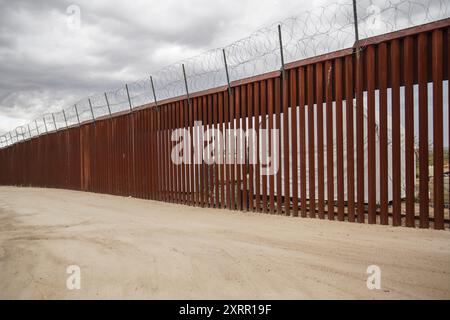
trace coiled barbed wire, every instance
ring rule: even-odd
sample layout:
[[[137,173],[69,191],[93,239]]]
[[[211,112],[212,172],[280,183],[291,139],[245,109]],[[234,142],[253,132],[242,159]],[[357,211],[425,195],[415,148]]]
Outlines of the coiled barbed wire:
[[[249,77],[280,69],[280,52],[277,26],[281,25],[285,63],[295,61],[353,46],[355,40],[352,1],[344,0],[343,2],[335,3],[306,12],[266,26],[254,32],[249,36],[222,48],[217,48],[167,66],[151,74],[153,79],[153,88],[149,77],[128,84],[128,94],[126,86],[82,99],[73,105],[52,114],[46,114],[26,125],[22,125],[0,136],[0,148],[49,132],[129,109],[131,104],[131,108],[155,102],[154,90],[158,101],[184,95],[186,91],[182,70],[184,63],[189,91],[191,93],[222,86],[227,84],[222,51],[226,52],[229,71],[231,81]],[[362,39],[442,19],[449,17],[449,0],[362,0],[357,2],[359,37]]]

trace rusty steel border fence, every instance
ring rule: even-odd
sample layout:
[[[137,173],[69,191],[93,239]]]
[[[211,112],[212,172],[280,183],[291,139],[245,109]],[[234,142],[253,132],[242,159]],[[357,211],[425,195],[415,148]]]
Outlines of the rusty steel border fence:
[[[448,189],[444,174],[444,134],[449,134],[449,68],[450,18],[362,40],[353,47],[285,64],[281,70],[233,82],[228,85],[152,103],[25,140],[0,150],[0,184],[69,189],[111,194],[196,206],[374,224],[441,229],[449,228]],[[184,128],[192,134],[195,121],[201,121],[205,127],[223,130],[227,128],[255,129],[259,140],[261,129],[281,129],[279,141],[268,140],[268,144],[278,143],[282,150],[276,154],[280,163],[280,170],[274,175],[261,175],[261,163],[249,164],[247,152],[244,163],[222,163],[209,165],[204,162],[175,164],[171,159],[171,150],[177,144],[170,139],[173,129]],[[266,119],[260,123],[251,119]],[[447,93],[443,84],[447,80]],[[414,132],[418,125],[418,137]],[[257,155],[261,146],[257,143]]]

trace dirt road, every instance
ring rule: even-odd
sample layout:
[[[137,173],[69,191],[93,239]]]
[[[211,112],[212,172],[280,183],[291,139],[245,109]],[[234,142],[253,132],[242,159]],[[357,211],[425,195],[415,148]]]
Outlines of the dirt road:
[[[67,299],[90,298],[225,298],[277,298],[296,299],[313,298],[377,298],[450,298],[450,231],[418,230],[375,225],[371,226],[345,222],[334,222],[305,218],[295,218],[212,209],[204,209],[114,196],[50,189],[0,187],[0,298],[62,298]],[[381,267],[381,290],[368,290],[366,269],[370,264]],[[81,290],[68,290],[66,267],[77,264],[81,271]]]

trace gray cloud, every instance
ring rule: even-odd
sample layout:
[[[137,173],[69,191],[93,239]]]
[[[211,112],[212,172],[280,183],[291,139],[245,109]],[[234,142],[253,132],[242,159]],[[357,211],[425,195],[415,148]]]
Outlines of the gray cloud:
[[[88,95],[121,86],[126,82],[148,75],[152,71],[176,61],[199,53],[211,48],[224,45],[247,35],[261,25],[292,14],[292,10],[303,11],[308,1],[283,1],[265,0],[231,1],[227,0],[161,1],[83,1],[47,0],[42,1],[24,0],[12,1],[0,0],[0,97],[0,134],[43,114],[59,110]],[[67,26],[68,15],[66,11],[69,5],[77,5],[81,10],[81,30],[70,30]]]

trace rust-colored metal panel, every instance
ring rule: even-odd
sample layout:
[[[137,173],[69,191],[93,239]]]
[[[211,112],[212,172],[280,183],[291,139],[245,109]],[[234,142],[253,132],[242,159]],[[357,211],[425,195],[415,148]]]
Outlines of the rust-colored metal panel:
[[[343,84],[342,61],[343,60],[340,58],[335,59],[335,75],[334,79],[335,89],[336,113],[336,155],[337,187],[337,191],[338,221],[344,221],[344,215],[345,217],[344,208],[344,161],[343,128],[343,112],[342,108],[343,90]]]
[[[307,66],[307,81],[308,119],[308,162],[308,170],[309,206],[309,216],[314,219],[316,215],[315,174],[315,123],[314,100],[314,86],[315,82],[314,75],[314,65],[311,64]]]
[[[320,62],[316,64],[316,94],[317,116],[317,155],[318,189],[318,216],[320,219],[324,219],[324,153],[323,134],[324,130],[323,121],[323,64]]]
[[[145,127],[145,109],[136,111],[137,120],[137,124],[135,129],[136,133],[136,142],[135,157],[136,165],[135,163],[136,171],[136,197],[143,199],[145,199],[147,181],[146,168],[144,167],[144,163],[146,155],[145,153],[146,149],[144,137]]]
[[[163,181],[164,179],[163,186],[163,198],[166,202],[170,202],[169,195],[169,174],[170,176],[169,169],[170,169],[168,161],[168,154],[169,156],[168,147],[168,140],[167,136],[168,128],[168,105],[164,105],[161,109],[163,113],[162,115],[163,121],[163,129],[162,133],[163,147],[163,168],[164,176]]]
[[[178,203],[182,204],[183,202],[183,164],[178,164],[174,163],[175,168],[176,172],[176,203]],[[181,121],[182,119],[181,101],[177,101],[174,105],[174,111],[175,121],[173,130],[174,130],[171,134],[181,127],[182,127]],[[174,141],[173,143],[173,147],[176,147],[175,146],[178,142]]]
[[[248,158],[248,193],[247,191],[249,204],[248,206],[248,210],[255,211],[254,202],[254,151],[255,146],[252,141],[248,142],[247,140],[247,145],[249,149]],[[253,99],[253,84],[248,84],[247,87],[247,132],[253,133],[254,110]]]
[[[202,186],[202,179],[203,175],[201,173],[201,165],[199,161],[198,160],[198,154],[195,154],[194,157],[196,165],[195,166],[195,177],[194,181],[195,185],[195,202],[197,206],[201,206],[201,194],[200,190]],[[193,124],[201,118],[201,103],[199,107],[200,102],[198,98],[194,98],[193,104],[194,108],[194,114],[193,118],[194,122]],[[193,136],[197,137],[196,138],[195,145],[199,146],[197,145],[201,142],[199,142],[199,137],[198,128],[194,127],[195,132]]]
[[[219,185],[220,193],[220,197],[218,200],[219,208],[225,208],[226,206],[225,192],[226,176],[226,171],[224,151],[225,136],[224,125],[224,94],[219,92],[217,96],[218,102],[218,120],[216,128],[221,134],[224,140],[219,141],[221,147],[218,161],[219,165],[218,181]]]
[[[162,172],[161,167],[161,154],[162,148],[160,138],[160,131],[161,127],[160,118],[161,113],[159,107],[155,107],[153,110],[153,122],[154,140],[155,142],[153,150],[154,162],[155,160],[154,166],[154,170],[155,174],[154,179],[155,179],[154,184],[155,184],[154,188],[154,199],[160,201],[162,200],[161,195],[161,176]]]
[[[357,221],[360,223],[364,223],[365,219],[365,206],[364,175],[364,113],[363,90],[363,72],[364,66],[362,52],[356,54],[356,73],[355,77],[356,83],[356,131],[357,171]]]
[[[240,155],[241,143],[240,131],[241,127],[241,87],[236,87],[234,96],[235,100],[235,109],[236,131],[239,135],[233,139],[237,139],[236,148],[236,152],[238,158]],[[236,172],[236,189],[237,195],[236,199],[237,203],[237,209],[242,211],[242,181],[241,176],[242,168],[241,159],[237,158],[237,165],[235,166]]]
[[[401,149],[400,140],[400,87],[400,45],[399,40],[395,40],[391,43],[390,70],[391,74],[392,118],[392,180],[393,198],[392,202],[393,218],[393,226],[401,226],[401,162],[400,147]]]
[[[376,68],[375,53],[375,46],[371,45],[367,49],[367,75],[366,73],[367,81],[367,127],[368,167],[367,166],[368,174],[368,220],[369,224],[376,224],[376,178],[377,174],[376,169],[376,148],[375,133],[376,129],[375,116],[375,72]]]
[[[214,182],[214,165],[212,164],[207,164],[208,174],[209,180],[208,182],[209,186],[208,190],[209,194],[209,204],[208,202],[209,207],[213,208],[214,206],[214,198],[216,186]],[[207,107],[208,113],[207,124],[208,124],[207,128],[210,130],[214,127],[212,126],[213,120],[213,115],[215,107],[212,100],[212,95],[208,95],[207,100],[208,98],[208,102]],[[209,132],[208,137],[208,146],[211,142],[211,135]]]
[[[297,90],[298,86],[297,79],[297,73],[295,69],[289,71],[290,98],[289,101],[291,112],[291,143],[292,149],[291,153],[292,161],[292,203],[293,201],[292,210],[292,214],[294,217],[298,217],[298,202],[299,198],[298,187],[298,158],[297,135],[297,107],[298,103],[297,96]]]
[[[130,170],[129,181],[129,186],[128,195],[130,195],[136,197],[136,165],[135,167],[136,161],[135,157],[136,151],[136,144],[134,130],[135,132],[135,116],[134,112],[131,112],[130,115],[131,121],[130,119],[129,126],[130,126],[129,131],[130,132],[129,137],[131,137],[131,142],[129,145],[130,147],[128,155],[128,165]]]
[[[195,206],[196,203],[195,192],[196,191],[195,186],[196,181],[195,176],[195,164],[194,166],[195,155],[193,154],[194,146],[194,129],[193,131],[194,123],[194,107],[191,102],[185,100],[186,106],[188,109],[188,128],[191,138],[189,143],[190,145],[189,158],[190,156],[189,173],[190,178],[189,182],[190,186],[190,190],[188,204],[191,206]]]
[[[187,162],[183,161],[182,188],[182,204],[189,204],[189,167]],[[187,105],[183,99],[180,103],[181,113],[182,113],[181,118],[181,124],[180,128],[184,130],[188,130],[188,112]],[[188,151],[188,138],[184,136],[183,139],[183,159],[185,159]],[[186,133],[183,131],[183,135]]]
[[[137,198],[141,198],[141,179],[140,175],[135,174],[141,171],[141,159],[140,154],[142,150],[140,133],[141,127],[141,117],[139,111],[135,111],[133,114],[133,120],[131,129],[132,139],[134,142],[134,147],[132,150],[133,157],[132,155],[133,177],[133,189],[132,196]]]
[[[327,165],[327,215],[329,220],[334,220],[334,165],[333,154],[334,144],[333,131],[334,129],[333,120],[333,62],[331,60],[325,62],[325,78],[326,112],[326,135]]]
[[[255,150],[256,154],[256,162],[254,168],[255,182],[254,186],[255,192],[255,211],[260,212],[262,211],[261,204],[261,185],[262,185],[260,172],[261,173],[260,155],[261,153],[260,146],[261,140],[260,131],[260,127],[261,119],[265,119],[260,117],[261,113],[260,102],[260,83],[256,81],[253,85],[253,94],[254,116],[254,127],[256,134],[256,146],[253,146],[257,149]]]
[[[164,118],[165,118],[164,139],[164,163],[166,176],[165,187],[165,194],[166,202],[171,202],[170,193],[170,188],[171,174],[170,170],[171,168],[169,158],[170,160],[170,147],[168,135],[169,131],[170,123],[170,106],[165,104],[164,109],[165,113]]]
[[[226,207],[229,209],[234,209],[232,194],[233,192],[232,186],[233,180],[232,176],[233,166],[231,163],[230,145],[230,140],[229,131],[232,127],[232,122],[233,116],[232,112],[233,106],[233,97],[231,96],[232,88],[224,96],[224,110],[225,132],[225,137],[224,141],[225,151],[225,168],[226,194]]]
[[[169,132],[169,139],[170,143],[169,154],[169,161],[172,167],[172,199],[173,203],[179,203],[179,172],[180,166],[172,160],[172,151],[175,146],[176,142],[172,140],[172,134],[176,129],[178,125],[179,114],[177,108],[177,102],[173,102],[171,105],[171,126]]]
[[[218,142],[218,138],[216,135],[219,129],[218,116],[219,111],[218,98],[218,94],[212,94],[213,103],[212,110],[213,114],[211,126],[212,129],[215,129],[216,134],[213,136],[214,150],[214,162],[213,166],[214,176],[213,174],[214,192],[213,207],[218,208],[220,207],[220,200],[219,167],[219,163],[218,158],[219,156],[217,148]]]
[[[306,73],[304,67],[300,67],[298,70],[299,88],[299,128],[300,132],[299,137],[300,141],[300,190],[301,194],[300,198],[301,204],[301,217],[307,217],[307,210],[306,203],[307,199],[306,188],[306,151],[305,122],[306,88]]]
[[[434,186],[433,184],[434,210],[434,229],[444,229],[444,224],[443,181],[443,100],[443,38],[443,34],[441,30],[435,30],[432,34],[432,68],[433,90],[433,165],[434,169],[433,176]]]
[[[404,68],[405,100],[405,150],[406,200],[406,227],[415,227],[415,198],[414,193],[415,185],[414,150],[414,95],[413,91],[414,75],[414,45],[412,36],[407,36],[404,41],[403,52],[404,54],[403,58]]]
[[[281,91],[282,99],[283,127],[283,140],[284,166],[283,170],[284,192],[283,194],[284,198],[284,207],[285,215],[290,215],[290,184],[292,183],[289,172],[290,170],[290,162],[289,129],[289,78],[287,73],[283,71],[281,80],[282,92]]]
[[[268,144],[270,152],[271,153],[267,156],[271,158],[271,162],[276,161],[275,158],[276,155],[272,154],[272,144],[277,142],[272,141],[272,129],[275,129],[276,126],[274,118],[274,92],[273,79],[267,79],[267,99],[268,119],[268,123],[269,135]],[[269,203],[270,213],[275,213],[275,194],[274,177],[274,173],[269,176]]]
[[[172,140],[172,133],[174,129],[175,129],[177,125],[177,121],[178,117],[177,118],[176,102],[172,102],[170,105],[170,124],[168,132],[169,149],[168,150],[168,159],[170,166],[171,188],[170,186],[171,202],[174,203],[178,203],[178,191],[177,187],[178,179],[178,175],[177,173],[179,166],[174,163],[171,156],[173,148],[175,144]]]
[[[190,182],[191,178],[190,173],[190,162],[192,158],[190,151],[190,143],[191,143],[189,138],[185,137],[184,142],[184,148],[183,155],[185,152],[188,162],[184,164],[184,189],[185,193],[184,198],[184,203],[190,206],[191,202],[190,200],[192,193],[190,187],[191,186]],[[182,103],[185,134],[189,132],[190,125],[189,122],[189,107],[188,102],[184,100],[180,103]]]
[[[266,81],[264,80],[260,82],[260,91],[261,99],[260,97],[261,113],[261,129],[267,130],[267,120],[268,116],[267,109],[267,90]],[[261,186],[262,194],[262,212],[267,213],[269,212],[268,201],[268,196],[267,192],[269,188],[267,175],[263,174],[262,177],[262,188]],[[263,138],[261,135],[261,142],[265,142],[266,150],[270,150],[269,139],[270,133],[269,136],[267,135]],[[267,163],[267,152],[263,151],[261,154],[265,157],[265,163]],[[262,168],[261,164],[259,168]],[[270,116],[269,121],[270,123]],[[270,181],[270,176],[269,179]]]
[[[240,149],[242,152],[241,157],[242,179],[242,209],[248,212],[248,203],[249,205],[248,196],[248,167],[247,162],[248,164],[247,152],[246,137],[245,135],[247,131],[247,115],[248,111],[247,90],[247,85],[243,85],[241,88],[241,123],[242,131],[240,139]]]
[[[156,119],[156,125],[155,127],[158,151],[156,155],[157,161],[156,167],[158,172],[157,179],[157,201],[163,201],[164,197],[163,196],[164,170],[163,161],[163,156],[162,154],[164,150],[162,140],[162,133],[163,127],[162,125],[163,121],[162,116],[163,112],[161,107],[159,106],[157,111],[155,115]]]
[[[283,140],[282,142],[281,123],[281,79],[278,77],[274,79],[274,87],[275,91],[274,93],[275,121],[276,121],[275,128],[278,130],[279,134],[277,145],[278,170],[276,174],[276,190],[277,190],[276,194],[277,214],[282,215],[282,176],[283,172],[282,167],[282,148]]]
[[[147,169],[147,173],[148,183],[146,199],[156,200],[156,180],[158,175],[156,170],[158,161],[157,162],[156,154],[155,145],[157,145],[157,134],[155,128],[154,116],[154,112],[155,108],[148,109],[146,114],[147,124],[147,128],[145,134],[146,137],[145,142],[147,148],[146,151],[146,161],[144,165]]]
[[[446,29],[447,39],[445,43],[444,44],[444,51],[443,58],[445,58],[444,62],[445,61],[447,65],[447,73],[446,77],[447,81],[447,112],[448,116],[446,128],[450,128],[450,62],[448,58],[450,55],[450,27]],[[448,208],[448,225],[450,229],[450,178],[448,179],[449,181],[447,199],[449,199]],[[448,135],[448,154],[449,160],[448,160],[450,163],[450,129],[447,129]]]
[[[154,147],[154,139],[155,135],[153,131],[153,121],[152,113],[153,109],[145,109],[144,112],[145,125],[144,132],[144,137],[145,157],[143,167],[144,165],[145,172],[146,188],[144,198],[147,199],[153,199],[153,189],[154,179],[157,175],[153,173],[153,166],[155,163],[153,156],[152,148]]]
[[[388,184],[389,180],[388,171],[388,134],[387,92],[388,64],[388,57],[387,44],[384,42],[378,46],[378,72],[379,94],[379,137],[380,141],[379,145],[380,173],[380,219],[380,224],[388,224]]]
[[[204,208],[207,197],[207,193],[205,196],[205,192],[208,192],[207,187],[207,176],[205,168],[205,164],[202,157],[201,153],[199,159],[200,161],[200,205]],[[207,118],[206,109],[207,109],[206,102],[206,98],[202,96],[201,100],[199,97],[199,119],[202,123],[203,127],[200,127],[199,138],[200,154],[203,148],[204,144],[204,131],[203,129],[206,124],[206,116]]]
[[[172,167],[172,203],[179,203],[179,175],[178,173],[180,166],[173,161],[171,157],[172,151],[176,143],[172,139],[172,132],[177,128],[178,122],[177,102],[171,103],[171,126],[169,132],[170,149],[169,150],[169,161]]]
[[[160,201],[164,201],[165,197],[164,193],[165,179],[166,177],[165,173],[164,154],[165,149],[164,148],[164,133],[163,135],[164,129],[164,109],[161,107],[159,107],[158,116],[158,128],[159,142],[158,140],[159,152],[158,151],[159,159],[158,157],[159,164],[158,162],[159,171],[161,174],[159,177],[159,199]]]
[[[143,199],[151,199],[151,185],[153,180],[151,173],[151,165],[153,162],[150,157],[151,157],[149,150],[152,144],[152,138],[150,117],[150,113],[151,109],[142,109],[143,123],[142,141],[143,155],[142,163],[143,173]]]
[[[185,188],[185,167],[184,160],[180,165],[178,165],[179,169],[178,174],[179,172],[178,181],[179,199],[179,203],[184,204],[186,204],[185,193],[186,195]],[[177,129],[182,129],[185,127],[184,120],[184,110],[182,101],[177,102],[177,111],[179,116],[178,118],[178,122]],[[184,137],[179,140],[181,141],[179,142],[183,144],[183,153],[180,155],[182,156],[185,151],[184,144]]]

